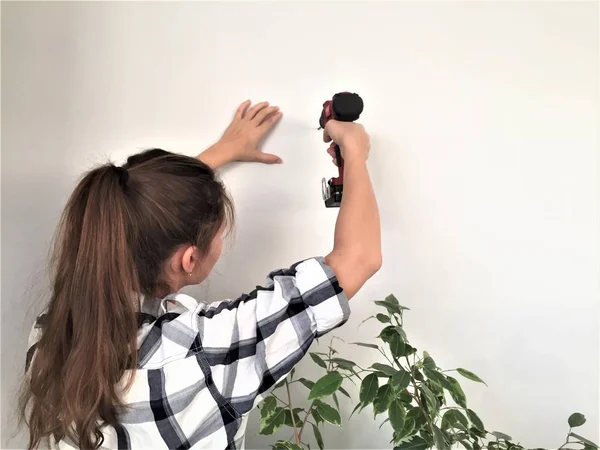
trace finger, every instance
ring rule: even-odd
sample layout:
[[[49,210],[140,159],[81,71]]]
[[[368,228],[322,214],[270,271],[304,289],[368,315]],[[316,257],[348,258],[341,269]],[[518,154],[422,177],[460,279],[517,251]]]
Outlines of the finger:
[[[279,111],[279,107],[275,106],[269,106],[271,107],[266,107],[261,110],[256,114],[252,120],[260,124],[270,115],[274,113]]]
[[[338,166],[337,161],[337,159],[336,158],[332,158],[332,162],[336,167]]]
[[[268,106],[268,102],[261,102],[251,107],[248,111],[245,116],[246,119],[251,120],[256,116],[256,114]]]
[[[328,154],[333,158],[337,157],[336,156],[336,153],[334,148],[333,147],[329,147],[327,150]]]
[[[242,119],[247,109],[251,103],[251,102],[252,101],[248,100],[244,102],[238,107],[238,108],[235,114],[235,119]]]
[[[257,156],[257,161],[267,164],[280,164],[283,162],[281,158],[276,155],[267,153],[259,153]]]
[[[333,139],[331,131],[331,129],[336,127],[336,121],[334,120],[329,120],[326,124],[324,128],[323,134],[323,138],[324,142],[331,142]]]
[[[259,129],[261,133],[266,133],[282,118],[283,114],[283,113],[279,111],[274,113],[273,113],[264,120],[258,128]]]

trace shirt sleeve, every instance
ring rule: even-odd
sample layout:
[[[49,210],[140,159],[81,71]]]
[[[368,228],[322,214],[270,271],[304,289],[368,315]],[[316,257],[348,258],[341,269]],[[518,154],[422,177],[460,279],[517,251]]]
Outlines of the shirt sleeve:
[[[199,329],[203,352],[211,368],[213,380],[220,392],[240,414],[245,414],[263,399],[274,385],[284,378],[303,357],[314,340],[346,322],[350,313],[348,301],[332,269],[326,265],[323,258],[312,258],[296,264],[290,268],[274,271],[269,274],[265,287],[257,287],[250,295],[244,295],[232,302],[222,302],[205,306],[198,311]]]

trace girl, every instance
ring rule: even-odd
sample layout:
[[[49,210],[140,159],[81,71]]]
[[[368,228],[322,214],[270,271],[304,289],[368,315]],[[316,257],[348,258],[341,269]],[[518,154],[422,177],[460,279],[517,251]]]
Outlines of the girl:
[[[381,266],[379,215],[366,164],[370,145],[368,135],[359,124],[329,121],[323,135],[326,142],[333,140],[340,146],[345,163],[345,192],[335,229],[333,249],[327,256],[307,259],[288,268],[271,272],[265,285],[232,301],[202,304],[179,291],[186,286],[200,283],[207,277],[221,254],[222,236],[233,220],[233,205],[214,170],[232,161],[282,162],[277,156],[260,152],[260,142],[282,116],[278,108],[262,103],[250,107],[249,101],[242,104],[219,142],[195,158],[155,149],[131,156],[121,168],[108,163],[85,174],[64,209],[54,249],[51,299],[45,313],[39,316],[32,332],[26,364],[27,380],[23,390],[21,414],[30,431],[29,449],[45,443],[55,448],[116,449],[243,448],[248,414],[306,353],[313,340],[345,322],[349,315],[348,301]]]

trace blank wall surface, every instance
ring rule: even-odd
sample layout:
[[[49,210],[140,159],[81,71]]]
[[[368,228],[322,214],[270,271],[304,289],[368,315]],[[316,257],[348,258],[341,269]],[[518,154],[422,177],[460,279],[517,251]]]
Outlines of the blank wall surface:
[[[2,448],[22,446],[22,435],[8,442],[13,395],[22,372],[27,333],[44,289],[43,262],[61,210],[78,176],[93,165],[111,159],[120,163],[131,153],[152,146],[195,155],[219,137],[236,106],[245,99],[272,101],[284,110],[284,119],[264,148],[281,156],[286,164],[275,167],[252,165],[233,167],[222,173],[237,206],[237,233],[234,242],[206,284],[191,291],[204,301],[233,298],[261,283],[268,271],[331,250],[336,211],[324,209],[320,196],[320,179],[335,174],[316,128],[322,102],[339,90],[354,90],[363,96],[366,106],[362,121],[373,136],[370,167],[382,215],[384,267],[351,303],[352,317],[336,334],[348,341],[372,339],[379,328],[370,322],[357,329],[360,322],[377,310],[370,301],[393,292],[408,307],[407,330],[418,348],[429,350],[441,367],[468,367],[480,375],[490,387],[464,383],[471,405],[491,428],[509,433],[528,446],[557,447],[563,443],[567,415],[579,409],[590,420],[581,433],[599,439],[598,340],[600,249],[600,190],[598,58],[598,3],[589,2],[495,2],[117,3],[2,3]],[[390,429],[366,411],[339,428],[326,429],[327,448],[389,448]],[[364,365],[375,358],[368,350],[341,346],[340,351]],[[246,445],[261,449],[273,440],[255,436],[258,427],[251,421]],[[307,359],[297,369],[313,378],[320,374]],[[353,405],[342,401],[346,418]]]

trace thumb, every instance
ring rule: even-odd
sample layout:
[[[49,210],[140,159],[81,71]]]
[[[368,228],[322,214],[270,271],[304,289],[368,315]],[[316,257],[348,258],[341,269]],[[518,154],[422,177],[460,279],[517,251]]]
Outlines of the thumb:
[[[266,164],[280,164],[283,162],[280,157],[276,155],[267,153],[261,153],[263,152],[257,154],[257,161]]]

